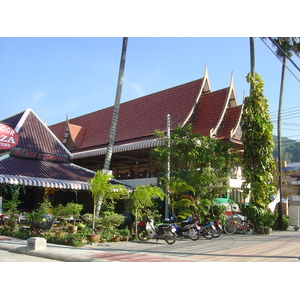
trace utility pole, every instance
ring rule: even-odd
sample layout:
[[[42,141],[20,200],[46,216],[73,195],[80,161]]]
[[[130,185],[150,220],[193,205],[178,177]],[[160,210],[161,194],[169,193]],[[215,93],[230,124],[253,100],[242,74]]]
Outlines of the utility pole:
[[[168,218],[169,216],[169,205],[170,193],[169,189],[170,185],[170,116],[171,115],[167,114],[167,143],[168,149],[167,166],[167,187],[166,193],[165,210],[165,218]]]
[[[281,130],[281,124],[282,102],[284,89],[284,85],[283,80],[281,81],[280,90],[279,102],[278,115],[277,125],[278,143],[278,182],[279,200],[280,200],[278,204],[278,228],[282,227],[283,212],[282,205],[283,207],[282,194],[282,151]],[[284,55],[283,59],[282,72],[281,78],[285,78],[285,70],[286,58]]]

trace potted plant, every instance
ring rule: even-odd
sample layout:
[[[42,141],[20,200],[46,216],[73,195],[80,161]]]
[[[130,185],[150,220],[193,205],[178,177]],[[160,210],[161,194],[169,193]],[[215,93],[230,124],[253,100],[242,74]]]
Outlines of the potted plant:
[[[43,213],[41,211],[37,210],[35,212],[35,210],[30,213],[29,212],[25,213],[28,219],[28,221],[31,230],[36,232],[38,235],[40,232],[40,230],[44,229],[47,223],[45,218],[42,217]]]
[[[6,221],[7,225],[12,228],[16,227],[17,223],[18,217],[19,212],[18,207],[22,202],[18,199],[14,197],[10,200],[6,200],[3,204],[3,208],[5,211],[5,216],[6,214],[9,218]]]
[[[82,204],[78,204],[73,202],[70,202],[66,204],[63,210],[65,218],[66,217],[68,217],[72,219],[73,221],[73,225],[69,226],[69,228],[70,232],[75,233],[77,233],[78,227],[77,225],[76,227],[76,217],[79,215],[83,208],[83,206]]]
[[[22,203],[19,199],[20,191],[20,186],[13,186],[15,187],[11,187],[11,200],[5,200],[3,203],[3,210],[5,211],[5,215],[6,215],[9,217],[6,222],[9,227],[14,228],[16,227],[19,213],[18,206]]]
[[[261,217],[261,221],[264,229],[264,233],[267,234],[273,233],[272,232],[272,227],[274,224],[277,218],[278,214],[275,214],[269,211],[265,211],[262,215]]]
[[[121,240],[126,241],[128,241],[131,235],[130,234],[130,230],[127,228],[123,229],[118,229],[117,231],[118,233],[121,238]]]

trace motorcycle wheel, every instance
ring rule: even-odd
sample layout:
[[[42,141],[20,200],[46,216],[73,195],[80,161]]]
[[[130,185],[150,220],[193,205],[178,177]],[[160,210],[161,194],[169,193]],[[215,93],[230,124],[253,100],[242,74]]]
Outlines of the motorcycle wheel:
[[[141,230],[143,231],[138,231],[138,234],[137,235],[139,240],[144,241],[146,241],[150,239],[150,237],[146,230]]]
[[[164,237],[163,237],[166,242],[166,243],[170,244],[174,244],[176,240],[176,238],[175,233],[171,232],[168,232],[164,234]]]
[[[189,229],[188,237],[192,240],[195,241],[199,239],[200,235],[198,230],[194,229]]]
[[[203,234],[204,238],[209,240],[213,238],[213,234],[212,230],[211,230],[207,228],[203,229],[203,231],[202,236]]]
[[[221,234],[221,232],[220,228],[216,227],[217,228],[213,230],[213,236],[214,238],[218,238]]]

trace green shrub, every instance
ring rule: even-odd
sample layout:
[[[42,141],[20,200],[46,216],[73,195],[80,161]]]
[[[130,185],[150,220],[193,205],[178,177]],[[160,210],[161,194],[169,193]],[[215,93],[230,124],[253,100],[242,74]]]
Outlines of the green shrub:
[[[101,234],[101,239],[104,239],[108,241],[111,241],[115,233],[115,230],[113,229],[106,229],[102,231]]]
[[[274,227],[273,228],[275,229],[284,231],[288,229],[290,225],[290,222],[288,218],[284,217],[282,219],[282,224],[281,228],[279,228],[278,223],[278,221],[276,222]]]

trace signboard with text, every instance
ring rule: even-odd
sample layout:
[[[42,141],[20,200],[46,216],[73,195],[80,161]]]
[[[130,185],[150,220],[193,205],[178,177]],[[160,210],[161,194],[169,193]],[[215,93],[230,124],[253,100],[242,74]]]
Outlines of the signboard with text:
[[[19,137],[16,131],[10,127],[4,124],[1,124],[0,122],[0,150],[7,150],[17,146],[17,145],[19,141]]]
[[[54,154],[42,152],[38,152],[33,150],[21,149],[19,148],[15,148],[10,150],[10,156],[22,158],[33,159],[38,160],[42,160],[54,162],[66,163],[70,163],[70,157],[67,155]]]

